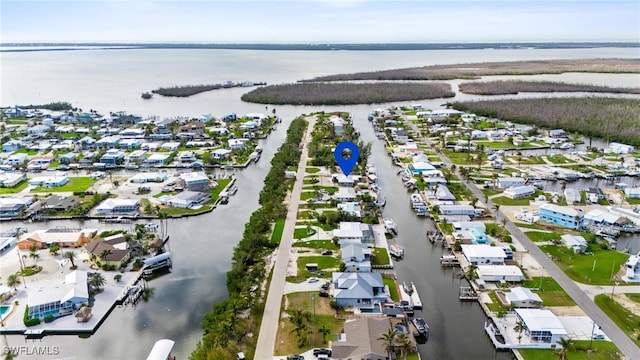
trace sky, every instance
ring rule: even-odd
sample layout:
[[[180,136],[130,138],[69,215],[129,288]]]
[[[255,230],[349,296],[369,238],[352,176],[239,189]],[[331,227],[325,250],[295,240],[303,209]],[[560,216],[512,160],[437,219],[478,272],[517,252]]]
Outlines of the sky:
[[[43,42],[201,42],[224,43],[417,43],[484,42],[640,41],[640,1],[558,0],[553,1],[507,0],[436,1],[428,0],[399,1],[395,0],[253,0],[148,1],[126,0],[96,1],[60,1],[0,0],[0,43]]]

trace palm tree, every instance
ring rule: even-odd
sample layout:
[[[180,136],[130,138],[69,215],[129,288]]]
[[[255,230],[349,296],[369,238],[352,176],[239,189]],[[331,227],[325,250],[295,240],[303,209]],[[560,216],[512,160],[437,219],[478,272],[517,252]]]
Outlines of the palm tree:
[[[60,251],[60,247],[57,243],[53,243],[49,248],[49,252],[50,254],[55,256]]]
[[[40,255],[36,252],[32,250],[28,256],[34,260],[34,267],[37,266],[37,261],[40,257]]]
[[[306,316],[305,315],[304,311],[303,311],[299,309],[292,309],[290,313],[288,314],[290,315],[289,320],[294,326],[293,333],[294,331],[299,338],[301,336],[301,332],[307,328],[305,321]]]
[[[560,360],[566,360],[567,358],[567,351],[572,347],[573,343],[573,339],[572,339],[568,337],[561,337],[557,343],[562,347],[559,353]]]
[[[12,287],[15,289],[13,290],[17,290],[17,286],[21,284],[21,280],[19,278],[17,274],[12,274],[7,277],[7,286]]]
[[[396,329],[391,329],[390,327],[386,333],[382,333],[377,339],[383,341],[385,351],[386,351],[389,359],[391,359],[391,355],[395,348],[394,342],[397,334],[398,333]]]
[[[75,252],[73,251],[68,251],[63,254],[63,256],[64,258],[69,260],[71,263],[71,268],[75,268],[76,267],[74,261],[77,258]]]
[[[112,254],[112,250],[108,249],[106,249],[102,251],[99,257],[100,257],[101,260],[106,261],[109,256],[110,255]]]
[[[400,332],[402,333],[399,333],[396,339],[398,348],[400,349],[403,359],[405,360],[407,359],[407,355],[415,350],[415,348],[413,344],[409,338],[408,338],[404,332]]]
[[[89,279],[89,285],[99,291],[106,283],[105,279],[101,273],[92,273]]]
[[[499,204],[495,204],[493,207],[493,209],[495,213],[495,218],[496,226],[499,218],[499,212],[500,206]]]
[[[478,274],[477,272],[478,268],[477,265],[473,264],[471,264],[467,270],[466,277],[471,281],[472,281],[478,278]]]
[[[516,323],[516,325],[514,327],[514,331],[516,331],[519,333],[518,337],[519,343],[521,342],[522,334],[523,330],[524,332],[525,327],[524,323],[522,321],[518,320]]]
[[[475,207],[477,203],[479,200],[476,196],[472,196],[470,199],[470,202],[471,206]]]
[[[561,180],[561,194],[560,194],[563,199],[564,197],[566,201],[566,198],[564,194],[565,194],[565,190],[567,186],[567,182],[563,180],[562,182]]]
[[[323,344],[327,344],[326,337],[331,333],[331,329],[329,328],[324,324],[322,324],[322,325],[318,330],[319,332],[322,336],[323,340]]]

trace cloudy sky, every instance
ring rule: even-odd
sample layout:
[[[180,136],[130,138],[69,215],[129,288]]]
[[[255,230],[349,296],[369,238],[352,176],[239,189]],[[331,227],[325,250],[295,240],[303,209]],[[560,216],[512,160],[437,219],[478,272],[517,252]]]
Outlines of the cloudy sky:
[[[557,0],[553,1],[505,0],[438,1],[426,0],[304,0],[290,1],[280,0],[228,1],[214,0],[188,1],[148,1],[126,0],[98,1],[60,1],[0,0],[0,43],[19,42],[239,42],[302,43],[311,42],[372,43],[387,42],[421,42],[425,43],[452,42],[635,41],[640,41],[640,1]]]

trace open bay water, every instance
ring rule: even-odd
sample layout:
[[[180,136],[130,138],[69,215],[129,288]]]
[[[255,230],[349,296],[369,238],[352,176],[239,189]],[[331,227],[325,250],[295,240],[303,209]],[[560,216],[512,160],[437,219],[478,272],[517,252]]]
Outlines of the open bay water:
[[[399,226],[400,234],[396,241],[407,249],[407,258],[395,266],[401,281],[415,282],[425,307],[421,314],[431,326],[432,336],[428,343],[420,346],[420,353],[427,359],[509,359],[510,354],[495,352],[482,328],[485,317],[477,303],[459,303],[457,295],[461,281],[453,276],[452,270],[441,268],[438,260],[441,250],[430,246],[424,235],[431,223],[415,216],[408,206],[408,196],[385,153],[383,145],[376,139],[365,116],[373,109],[389,104],[332,107],[276,106],[277,114],[285,120],[261,145],[265,151],[259,163],[241,171],[235,171],[239,190],[229,203],[204,216],[169,221],[170,248],[174,261],[173,272],[148,282],[155,290],[154,299],[134,307],[116,308],[94,335],[87,338],[76,336],[48,336],[33,343],[20,336],[1,336],[2,344],[57,346],[60,352],[55,356],[24,356],[20,359],[144,359],[157,339],[168,338],[176,341],[174,355],[186,360],[202,336],[201,319],[214,303],[226,298],[225,272],[230,268],[233,248],[241,238],[245,223],[258,205],[257,199],[273,155],[284,139],[289,122],[298,115],[318,111],[347,111],[353,113],[355,125],[362,133],[363,140],[375,142],[371,161],[379,170],[381,183],[388,201],[383,215],[393,217]],[[205,84],[227,81],[265,81],[270,84],[287,83],[320,75],[429,65],[497,61],[597,58],[640,58],[638,48],[602,48],[595,49],[445,50],[405,51],[330,51],[172,50],[160,49],[56,51],[0,53],[0,106],[39,104],[55,101],[68,101],[86,111],[93,108],[104,114],[121,110],[144,116],[198,116],[208,112],[217,117],[227,113],[270,112],[274,107],[242,102],[239,97],[250,89],[238,88],[207,92],[187,98],[164,98],[156,95],[150,100],[141,100],[141,93],[162,86]],[[565,74],[558,77],[614,86],[640,86],[640,75],[616,74]],[[91,222],[63,221],[25,224],[29,230],[58,226],[103,227]],[[433,109],[452,99],[415,101]],[[0,223],[3,231],[21,223]]]

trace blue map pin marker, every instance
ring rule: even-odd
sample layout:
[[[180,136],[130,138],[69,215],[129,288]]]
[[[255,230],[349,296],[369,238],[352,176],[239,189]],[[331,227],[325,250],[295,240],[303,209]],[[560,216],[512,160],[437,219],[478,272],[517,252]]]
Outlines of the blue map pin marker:
[[[357,145],[351,142],[347,141],[343,141],[336,146],[334,153],[335,158],[338,164],[345,176],[348,176],[355,166],[359,158],[359,149]],[[348,159],[343,156],[343,150],[350,150],[351,155]]]

